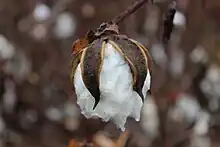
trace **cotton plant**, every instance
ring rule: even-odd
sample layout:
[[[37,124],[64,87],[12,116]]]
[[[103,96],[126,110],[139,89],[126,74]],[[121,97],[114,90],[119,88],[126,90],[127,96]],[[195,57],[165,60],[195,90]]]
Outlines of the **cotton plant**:
[[[220,75],[220,70],[219,66],[215,64],[211,64],[208,68],[205,78],[202,81],[200,85],[200,87],[209,100],[209,109],[213,112],[215,112],[219,110],[219,98],[220,94],[219,90],[220,86],[220,78],[219,73]]]
[[[139,42],[125,35],[119,33],[118,23],[147,1],[145,0],[137,0],[130,8],[116,17],[111,21],[102,23],[95,31],[89,30],[85,37],[77,40],[73,43],[72,50],[72,67],[70,77],[72,83],[77,97],[77,103],[83,115],[87,118],[100,119],[105,122],[113,122],[123,133],[127,134],[127,118],[130,117],[136,121],[140,121],[142,107],[147,96],[151,93],[152,65],[152,60],[147,48]]]
[[[169,115],[172,119],[179,122],[183,122],[189,125],[194,124],[192,127],[192,135],[197,137],[200,136],[204,136],[208,134],[209,130],[209,126],[211,118],[209,113],[202,109],[199,104],[193,96],[189,94],[183,93],[179,95],[178,94],[176,102],[173,108],[170,110]]]

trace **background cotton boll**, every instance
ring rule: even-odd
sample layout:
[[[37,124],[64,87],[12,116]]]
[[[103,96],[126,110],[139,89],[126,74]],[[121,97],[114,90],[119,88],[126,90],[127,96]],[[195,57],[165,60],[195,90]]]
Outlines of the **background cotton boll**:
[[[39,40],[45,39],[45,38],[47,34],[47,29],[45,25],[41,24],[38,24],[34,26],[34,28],[30,31],[32,32],[30,32],[34,39]]]
[[[15,52],[15,49],[13,45],[2,35],[0,35],[0,59],[8,59],[12,58]]]
[[[190,59],[195,63],[202,62],[203,63],[207,62],[208,58],[208,55],[204,48],[205,47],[199,46],[198,46],[191,52],[190,57]]]
[[[63,118],[62,112],[57,108],[51,107],[47,109],[46,108],[45,114],[46,116],[49,120],[58,122],[61,121],[62,117]]]
[[[16,81],[16,82],[20,82],[26,79],[30,72],[32,68],[32,64],[31,63],[28,59],[24,53],[25,52],[20,51],[16,51],[16,56],[13,56],[12,60],[8,61],[5,68],[6,73],[13,75],[13,76]]]
[[[158,133],[159,125],[159,121],[157,107],[155,102],[153,98],[149,96],[148,96],[145,101],[143,105],[143,107],[141,117],[141,125],[144,130],[148,136],[152,138],[152,139],[156,137],[157,136],[159,132]]]
[[[182,51],[180,50],[175,50],[171,53],[173,54],[171,58],[170,67],[169,66],[172,75],[175,77],[176,77],[182,74],[184,66],[184,55]]]
[[[216,65],[212,64],[208,70],[207,75],[207,79],[211,81],[209,82],[215,82],[220,80],[220,68]]]
[[[73,15],[67,12],[65,12],[60,14],[59,14],[56,20],[56,23],[54,29],[55,35],[59,38],[67,38],[73,35],[76,29],[76,23],[74,17],[72,16]]]
[[[181,94],[178,99],[173,110],[174,111],[173,114],[180,115],[179,118],[181,118],[188,123],[191,123],[197,119],[197,115],[199,114],[200,108],[199,104],[198,103],[191,95],[185,94]],[[180,117],[181,116],[183,117]]]
[[[206,79],[205,79],[201,82],[200,86],[202,90],[206,93],[210,92],[211,90],[212,92],[212,87],[211,82]]]
[[[141,98],[137,93],[138,92],[133,91],[133,87],[132,83],[133,81],[131,71],[129,66],[124,59],[120,54],[111,44],[107,43],[105,49],[104,59],[100,76],[100,81],[99,86],[101,95],[100,100],[96,108],[92,110],[95,101],[93,97],[83,83],[81,74],[80,63],[76,70],[75,75],[74,84],[77,97],[77,103],[80,107],[83,115],[88,118],[94,118],[99,117],[103,119],[103,121],[108,121],[111,119],[123,132],[125,129],[125,124],[128,116],[135,118],[138,122],[140,118],[140,112],[143,104]],[[146,91],[149,89],[150,79],[150,74],[146,78],[144,86],[142,91]]]
[[[83,4],[83,6],[81,8],[82,15],[86,18],[93,18],[95,14],[95,7],[90,3],[87,3]]]
[[[184,27],[186,23],[186,19],[184,15],[184,14],[179,11],[176,11],[175,15],[174,16],[173,22],[176,27]]]
[[[5,83],[5,92],[3,96],[3,108],[5,112],[10,113],[13,111],[16,101],[15,85],[15,83],[14,82],[10,80],[6,80]]]
[[[151,49],[151,53],[153,58],[157,64],[158,64],[162,67],[164,67],[166,64],[167,60],[167,56],[164,51],[164,48],[162,44],[153,44]]]
[[[209,130],[210,116],[207,112],[201,111],[197,117],[197,121],[193,130],[194,135],[201,136],[207,135],[207,134]]]
[[[48,19],[51,15],[51,10],[47,5],[43,4],[37,4],[33,12],[33,15],[36,21],[44,21]]]

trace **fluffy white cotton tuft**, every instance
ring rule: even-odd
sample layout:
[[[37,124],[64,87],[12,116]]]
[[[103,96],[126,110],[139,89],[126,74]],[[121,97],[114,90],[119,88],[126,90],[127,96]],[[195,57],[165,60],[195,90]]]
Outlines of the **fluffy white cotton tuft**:
[[[123,132],[125,129],[125,124],[128,116],[134,117],[136,121],[140,121],[140,115],[141,109],[143,104],[140,96],[133,90],[132,85],[132,75],[129,66],[124,59],[118,52],[111,44],[107,44],[106,46],[103,67],[100,76],[100,90],[101,94],[100,101],[94,111],[92,109],[94,105],[95,101],[93,97],[87,89],[84,84],[82,80],[81,71],[79,64],[75,74],[74,84],[77,97],[77,103],[80,107],[83,115],[87,118],[102,118],[105,122],[112,120]],[[148,74],[146,78],[144,86],[142,90],[145,98],[146,98],[146,94],[150,87],[150,74]]]

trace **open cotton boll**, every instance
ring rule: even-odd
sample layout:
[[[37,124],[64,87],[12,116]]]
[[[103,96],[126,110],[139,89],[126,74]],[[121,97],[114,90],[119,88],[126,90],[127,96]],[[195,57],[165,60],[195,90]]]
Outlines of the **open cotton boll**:
[[[61,39],[64,39],[69,37],[75,33],[76,29],[76,21],[74,17],[71,13],[65,12],[62,13],[57,16],[56,22],[54,28],[54,32],[57,37]]]
[[[207,135],[208,131],[209,133],[209,129],[210,119],[211,119],[210,114],[204,111],[201,111],[197,118],[197,121],[195,126],[193,130],[194,135],[200,136]]]
[[[100,101],[94,111],[93,108],[95,101],[94,97],[93,97],[85,86],[82,79],[81,73],[80,64],[78,66],[75,73],[74,84],[77,97],[77,103],[80,107],[83,115],[87,118],[102,118],[105,122],[112,120],[123,132],[125,129],[125,124],[128,116],[135,118],[136,122],[140,120],[140,114],[143,103],[141,97],[133,89],[132,80],[133,82],[131,71],[129,66],[124,59],[117,50],[113,48],[111,44],[107,43],[106,46],[104,56],[103,67],[100,74],[100,82],[99,87],[101,95],[100,96]],[[150,87],[150,74],[148,71],[142,91],[144,95],[144,98],[146,98],[146,94]]]
[[[43,4],[37,4],[33,12],[33,17],[34,15],[35,20],[41,22],[39,21],[44,21],[48,19],[51,15],[51,10],[47,5]]]
[[[10,59],[14,56],[15,52],[15,47],[6,39],[8,38],[4,38],[6,37],[0,34],[0,59],[7,60],[5,59]]]

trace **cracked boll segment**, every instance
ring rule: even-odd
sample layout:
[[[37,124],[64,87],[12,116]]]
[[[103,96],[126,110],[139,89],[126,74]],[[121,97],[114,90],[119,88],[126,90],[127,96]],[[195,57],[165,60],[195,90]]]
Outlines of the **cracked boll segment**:
[[[133,87],[135,91],[139,94],[143,102],[144,102],[144,97],[142,92],[142,88],[148,72],[147,69],[148,67],[147,56],[143,48],[134,42],[126,38],[115,36],[112,39],[113,42],[116,42],[114,43],[110,43],[116,48],[120,48],[126,57],[130,62],[129,63],[133,65],[135,69],[136,70],[131,70],[132,74],[134,75],[133,82]]]
[[[101,118],[106,122],[110,120],[113,121],[123,132],[125,129],[125,124],[128,117],[133,117],[136,121],[140,121],[140,113],[142,108],[143,102],[139,94],[134,90],[133,85],[133,78],[132,74],[131,69],[129,65],[122,54],[116,49],[110,43],[106,42],[103,55],[103,61],[99,79],[100,100],[94,110],[93,109],[95,103],[95,99],[86,87],[83,81],[82,75],[82,71],[80,67],[82,62],[78,64],[76,69],[74,79],[73,79],[75,90],[77,97],[77,104],[79,105],[83,115],[87,118]],[[142,90],[143,96],[145,100],[147,91],[150,89],[151,78],[150,73],[148,68],[146,68],[146,74],[143,84]]]

